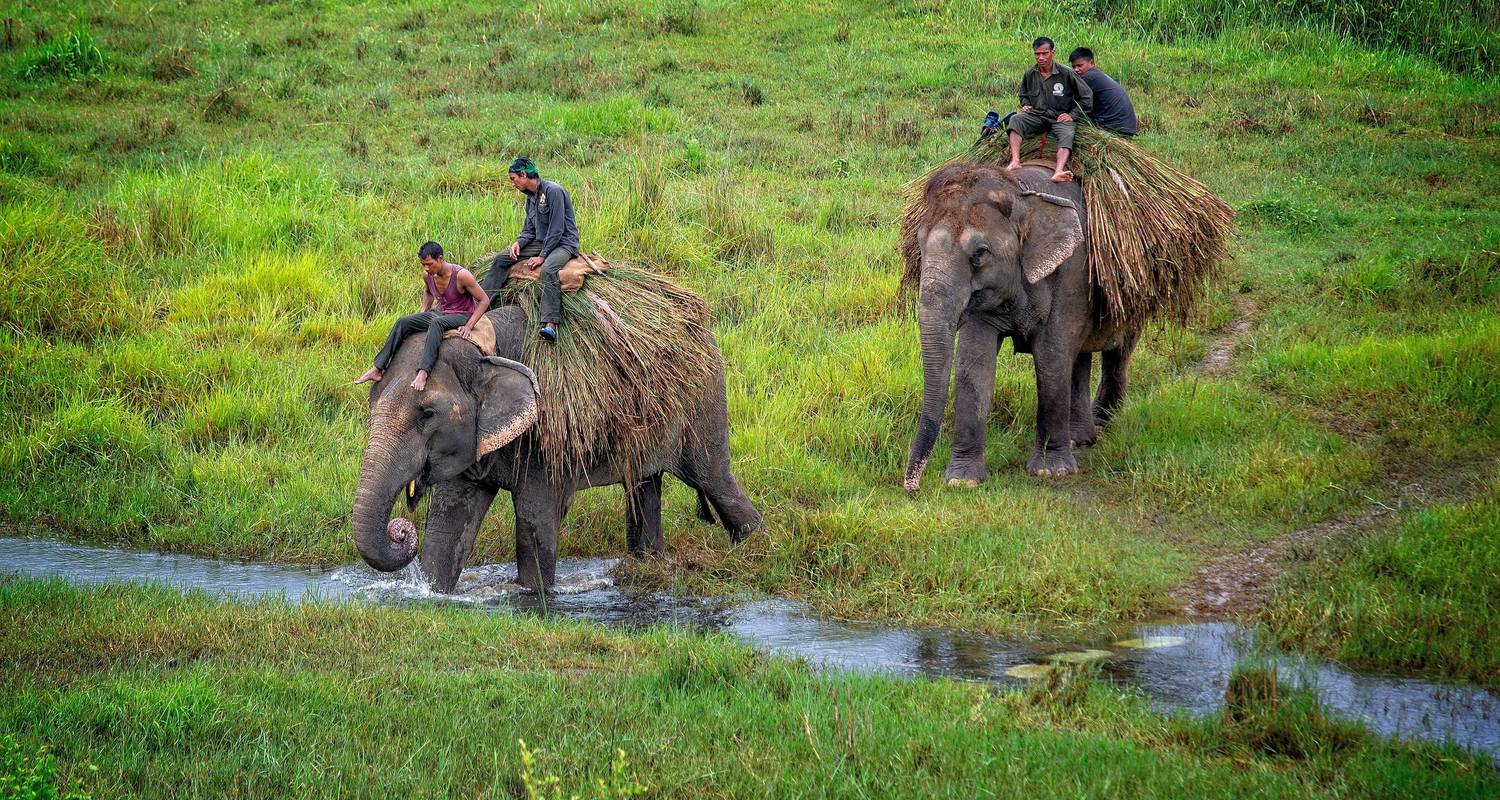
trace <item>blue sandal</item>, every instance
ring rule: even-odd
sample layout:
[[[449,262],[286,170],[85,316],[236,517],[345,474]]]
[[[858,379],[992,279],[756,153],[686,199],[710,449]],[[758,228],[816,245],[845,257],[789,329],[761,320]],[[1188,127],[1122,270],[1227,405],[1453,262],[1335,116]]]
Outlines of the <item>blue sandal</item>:
[[[538,329],[538,335],[550,342],[556,343],[557,339],[556,331],[548,328],[544,326]]]

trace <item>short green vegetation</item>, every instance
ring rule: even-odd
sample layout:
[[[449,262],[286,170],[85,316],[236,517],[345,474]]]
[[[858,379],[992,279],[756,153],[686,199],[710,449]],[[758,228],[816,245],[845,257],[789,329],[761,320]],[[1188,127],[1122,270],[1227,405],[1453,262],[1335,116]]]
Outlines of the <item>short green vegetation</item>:
[[[1397,525],[1313,554],[1314,560],[1293,573],[1266,616],[1266,625],[1286,644],[1325,653],[1353,665],[1443,674],[1500,686],[1500,585],[1495,566],[1500,563],[1500,486],[1499,482],[1472,502],[1439,504],[1408,516]]]
[[[761,657],[719,637],[696,637],[660,630],[631,637],[590,626],[446,609],[221,604],[152,588],[73,589],[53,582],[0,582],[0,730],[14,730],[23,753],[51,743],[60,781],[79,776],[92,796],[251,797],[326,796],[525,797],[527,787],[592,797],[1114,797],[1277,798],[1482,797],[1500,790],[1490,765],[1433,747],[1384,744],[1263,688],[1237,700],[1234,714],[1210,720],[1163,719],[1144,702],[1064,669],[1021,690],[1000,691],[954,682],[817,675],[803,665]]]
[[[1374,53],[1296,22],[1248,21],[1169,41],[1053,10],[1015,34],[1012,21],[1036,8],[946,3],[816,11],[709,3],[545,3],[534,8],[451,5],[345,12],[336,2],[299,9],[213,2],[178,8],[11,7],[0,73],[44,63],[92,80],[23,82],[0,96],[0,270],[0,515],[76,537],[219,555],[331,563],[353,559],[346,517],[362,442],[363,390],[350,387],[395,317],[416,304],[414,246],[434,237],[465,262],[507,244],[521,218],[502,173],[507,156],[525,151],[575,191],[587,246],[668,274],[707,297],[727,363],[736,470],[771,522],[767,533],[731,554],[721,532],[692,522],[690,493],[668,492],[668,538],[681,566],[665,578],[715,590],[748,588],[802,597],[843,615],[897,617],[997,628],[1098,623],[1150,613],[1203,556],[1388,499],[1393,483],[1492,460],[1500,452],[1497,170],[1495,80],[1416,57]],[[1101,52],[1101,65],[1130,87],[1145,123],[1140,143],[1207,182],[1241,212],[1233,266],[1188,330],[1152,329],[1136,364],[1129,407],[1071,482],[1048,483],[1021,474],[1035,412],[1029,359],[1004,357],[990,436],[991,481],[975,491],[946,490],[933,473],[916,499],[898,488],[920,389],[914,325],[896,300],[895,224],[902,184],[969,142],[985,109],[1006,107],[1033,28]],[[623,537],[618,489],[583,494],[568,521],[563,554],[618,553]],[[1254,322],[1227,373],[1201,376],[1195,365],[1236,317]],[[479,558],[507,558],[510,522],[502,503],[481,539]]]

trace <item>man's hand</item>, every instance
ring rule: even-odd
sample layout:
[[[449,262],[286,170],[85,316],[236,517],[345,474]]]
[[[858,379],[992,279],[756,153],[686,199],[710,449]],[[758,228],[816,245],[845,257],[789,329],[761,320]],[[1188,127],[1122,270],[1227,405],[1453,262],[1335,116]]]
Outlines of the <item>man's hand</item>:
[[[472,325],[467,323],[459,329],[459,334],[460,338],[467,340],[469,339],[472,331]]]
[[[523,267],[527,269],[537,269],[543,264],[544,260],[541,256],[534,256],[523,262]]]
[[[1073,117],[1068,113],[1065,112],[1060,114],[1057,118],[1059,122],[1073,122]]]
[[[1029,105],[1022,105],[1020,109],[1021,113],[1029,112],[1033,110],[1033,106]]]
[[[512,260],[518,260],[521,248],[518,240],[513,243],[509,249],[509,254]]]

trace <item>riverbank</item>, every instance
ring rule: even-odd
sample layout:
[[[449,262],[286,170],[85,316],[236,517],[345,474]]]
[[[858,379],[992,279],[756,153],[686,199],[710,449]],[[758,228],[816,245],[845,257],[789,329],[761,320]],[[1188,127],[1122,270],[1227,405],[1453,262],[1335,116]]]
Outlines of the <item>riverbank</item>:
[[[93,796],[255,797],[376,795],[491,796],[524,792],[521,739],[534,754],[531,784],[556,776],[562,789],[597,795],[596,778],[615,788],[612,797],[933,796],[971,797],[999,792],[1029,795],[1112,796],[1127,786],[1135,796],[1316,797],[1335,790],[1347,797],[1483,797],[1500,789],[1492,765],[1427,747],[1381,743],[1289,699],[1281,709],[1199,721],[1163,717],[1143,702],[1085,677],[1003,692],[956,682],[822,675],[796,663],[762,657],[719,636],[699,637],[662,630],[627,637],[590,625],[442,608],[224,603],[160,588],[117,586],[81,590],[57,582],[4,579],[0,592],[0,730],[14,731],[25,746],[51,745],[64,779],[79,775]]]

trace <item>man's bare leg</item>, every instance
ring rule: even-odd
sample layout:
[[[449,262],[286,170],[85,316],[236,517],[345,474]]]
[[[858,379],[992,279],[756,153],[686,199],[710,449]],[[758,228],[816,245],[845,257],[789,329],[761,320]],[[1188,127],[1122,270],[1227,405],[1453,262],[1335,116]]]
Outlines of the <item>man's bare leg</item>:
[[[1018,132],[1013,130],[1009,132],[1009,147],[1011,159],[1006,168],[1008,170],[1016,170],[1021,167],[1020,154],[1020,148],[1022,140],[1022,135]]]
[[[425,383],[428,377],[428,374],[426,370],[419,370],[416,374],[415,378],[411,384],[411,387],[417,391],[424,391],[425,387]]]
[[[366,382],[379,382],[383,376],[383,371],[377,367],[372,367],[371,369],[354,381],[355,386]]]
[[[1074,180],[1074,174],[1065,168],[1071,151],[1067,148],[1059,148],[1058,150],[1055,171],[1050,180],[1060,183]]]

